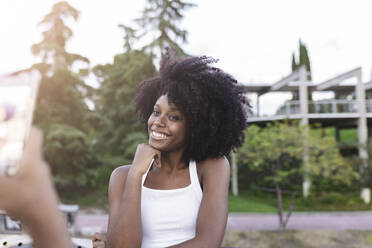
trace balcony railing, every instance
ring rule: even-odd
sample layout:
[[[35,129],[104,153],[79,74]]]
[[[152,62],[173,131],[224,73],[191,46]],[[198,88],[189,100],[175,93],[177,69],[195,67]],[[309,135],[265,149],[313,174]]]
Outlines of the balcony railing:
[[[309,114],[316,113],[322,114],[322,113],[326,114],[351,113],[358,113],[358,105],[356,100],[335,99],[332,100],[309,101],[309,105],[308,112]],[[279,115],[290,115],[301,114],[300,107],[300,101],[296,100],[292,101],[288,101],[283,105],[279,108],[274,116]],[[366,102],[366,112],[372,112],[372,99],[368,99]],[[255,116],[258,117],[260,116]]]

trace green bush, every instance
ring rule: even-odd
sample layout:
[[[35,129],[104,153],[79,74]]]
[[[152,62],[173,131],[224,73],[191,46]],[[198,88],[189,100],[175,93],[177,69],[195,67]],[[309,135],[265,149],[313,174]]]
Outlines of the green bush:
[[[339,205],[350,206],[354,205],[361,204],[363,203],[362,199],[355,193],[348,193],[348,194],[337,192],[327,192],[329,193],[324,193],[318,197],[314,197],[312,200],[321,204],[328,205]]]
[[[329,193],[325,193],[318,197],[318,201],[323,204],[347,204],[348,200],[348,197],[344,195],[337,192],[331,192]]]

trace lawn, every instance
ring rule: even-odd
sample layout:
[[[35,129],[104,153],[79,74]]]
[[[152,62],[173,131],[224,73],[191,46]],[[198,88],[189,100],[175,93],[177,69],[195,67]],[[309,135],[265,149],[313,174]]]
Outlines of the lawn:
[[[356,194],[342,194],[334,193],[323,197],[308,199],[303,199],[302,196],[298,196],[295,201],[294,211],[304,211],[308,212],[315,211],[351,211],[372,210],[372,204],[364,204]],[[230,194],[229,197],[229,212],[246,212],[269,213],[277,213],[276,195],[272,193],[266,193],[251,191],[243,191],[236,197]],[[290,200],[288,196],[283,196],[283,204],[286,209],[290,205]]]
[[[239,196],[233,196],[231,193],[229,196],[229,212],[252,212],[267,213],[271,213],[276,212],[275,197],[275,195],[262,195],[258,196],[254,194],[247,191],[245,192],[240,192]]]

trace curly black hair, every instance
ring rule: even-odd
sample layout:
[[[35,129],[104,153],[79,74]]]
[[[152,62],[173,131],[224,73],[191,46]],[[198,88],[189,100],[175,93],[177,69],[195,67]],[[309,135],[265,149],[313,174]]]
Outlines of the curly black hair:
[[[172,103],[185,115],[188,126],[188,143],[183,156],[184,161],[194,160],[197,162],[210,158],[216,158],[227,155],[241,145],[244,140],[244,130],[247,126],[247,118],[245,106],[249,106],[248,102],[244,94],[243,86],[238,84],[237,80],[228,74],[217,68],[211,66],[208,64],[218,62],[210,57],[203,56],[199,57],[189,57],[175,60],[169,52],[163,57],[160,68],[160,75],[141,82],[138,92],[135,99],[135,106],[137,111],[140,115],[142,121],[146,123],[153,111],[153,108],[158,98],[162,95],[167,95],[169,103]]]

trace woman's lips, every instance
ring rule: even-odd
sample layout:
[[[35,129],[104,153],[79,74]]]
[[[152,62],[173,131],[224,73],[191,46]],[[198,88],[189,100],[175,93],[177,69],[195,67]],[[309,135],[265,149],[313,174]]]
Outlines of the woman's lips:
[[[150,135],[152,139],[159,140],[163,140],[168,139],[168,136],[170,136],[163,133],[154,131],[151,131]]]

